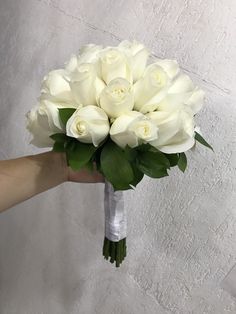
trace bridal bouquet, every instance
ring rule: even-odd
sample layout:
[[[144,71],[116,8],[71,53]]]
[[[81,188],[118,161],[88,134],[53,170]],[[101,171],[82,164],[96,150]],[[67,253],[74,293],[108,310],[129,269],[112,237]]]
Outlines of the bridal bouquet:
[[[77,55],[72,56],[64,68],[51,71],[43,79],[40,98],[37,106],[27,113],[27,129],[34,135],[31,143],[38,147],[53,147],[53,151],[66,152],[68,166],[77,171],[84,167],[92,171],[95,167],[105,178],[105,196],[104,200],[105,214],[105,235],[103,247],[103,255],[118,267],[126,256],[126,231],[127,227],[126,214],[122,190],[132,189],[141,181],[144,175],[154,178],[161,178],[167,176],[170,168],[176,166],[184,173],[187,163],[185,152],[191,149],[197,141],[206,146],[212,148],[199,133],[194,121],[194,116],[202,107],[204,92],[193,84],[192,80],[185,74],[181,72],[178,63],[174,60],[154,58],[143,44],[136,42],[123,41],[116,47],[104,47],[92,44],[82,47]]]

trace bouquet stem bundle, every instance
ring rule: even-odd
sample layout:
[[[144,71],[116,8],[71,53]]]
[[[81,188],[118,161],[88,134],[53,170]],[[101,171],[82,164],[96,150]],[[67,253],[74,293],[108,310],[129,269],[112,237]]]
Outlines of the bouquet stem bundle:
[[[123,239],[117,242],[112,241],[108,239],[105,236],[103,246],[103,255],[106,260],[109,260],[110,257],[110,262],[113,263],[115,262],[116,267],[119,267],[123,260],[125,259],[126,255],[126,238]]]
[[[124,199],[122,191],[115,191],[112,185],[109,181],[105,180],[104,199],[105,225],[105,236],[103,246],[103,256],[107,261],[110,257],[110,262],[113,263],[115,262],[116,267],[119,267],[122,262],[126,256],[126,239],[127,221],[126,210],[124,204]]]

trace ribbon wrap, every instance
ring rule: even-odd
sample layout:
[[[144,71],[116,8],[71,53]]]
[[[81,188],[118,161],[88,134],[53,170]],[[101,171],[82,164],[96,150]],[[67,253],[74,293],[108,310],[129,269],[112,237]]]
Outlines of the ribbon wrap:
[[[126,238],[127,232],[127,217],[124,202],[123,191],[114,191],[113,187],[109,181],[105,180],[104,200],[105,220],[105,237],[111,241],[116,242]]]

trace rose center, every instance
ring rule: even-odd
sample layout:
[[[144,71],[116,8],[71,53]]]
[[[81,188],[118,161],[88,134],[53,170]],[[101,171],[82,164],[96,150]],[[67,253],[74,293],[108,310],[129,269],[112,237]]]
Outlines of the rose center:
[[[104,61],[109,64],[116,63],[120,58],[120,56],[118,52],[116,51],[111,50],[111,51],[108,52],[105,56]]]
[[[150,129],[148,125],[141,125],[139,128],[139,133],[143,135],[145,137],[149,135],[150,131]]]
[[[133,128],[132,128],[136,135],[137,136],[140,138],[146,138],[150,136],[150,125],[148,123],[144,122],[139,122],[139,123],[134,125]]]
[[[86,64],[81,65],[79,67],[79,71],[83,73],[84,72],[86,72],[90,70],[90,65]]]
[[[117,88],[112,89],[111,93],[113,98],[117,98],[115,99],[119,100],[124,98],[126,93],[126,89],[123,87],[115,87]]]
[[[162,72],[158,70],[159,71],[154,71],[151,75],[153,83],[160,88],[164,86],[166,83],[167,79],[165,73],[162,73]]]
[[[84,135],[86,132],[86,126],[84,122],[81,121],[77,123],[76,128],[79,135]]]

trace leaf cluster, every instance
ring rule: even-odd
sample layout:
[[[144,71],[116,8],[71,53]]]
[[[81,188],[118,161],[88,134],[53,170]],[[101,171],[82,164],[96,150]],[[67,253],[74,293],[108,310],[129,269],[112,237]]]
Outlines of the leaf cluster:
[[[167,176],[171,167],[177,166],[183,173],[186,169],[187,165],[187,158],[185,153],[166,154],[160,151],[148,144],[144,144],[134,148],[127,146],[123,149],[116,145],[109,137],[105,140],[97,147],[91,144],[82,143],[77,140],[62,133],[57,133],[50,136],[55,141],[54,143],[53,150],[59,152],[65,152],[67,157],[67,163],[73,170],[78,171],[83,168],[93,170],[95,163],[97,168],[113,186],[115,190],[126,190],[137,186],[137,185],[142,179],[144,175],[146,175],[152,178],[161,178]],[[59,115],[62,122],[65,126],[68,120],[75,110],[71,108],[59,109]],[[202,144],[212,149],[212,147],[204,140],[200,134],[195,133],[195,139]]]

